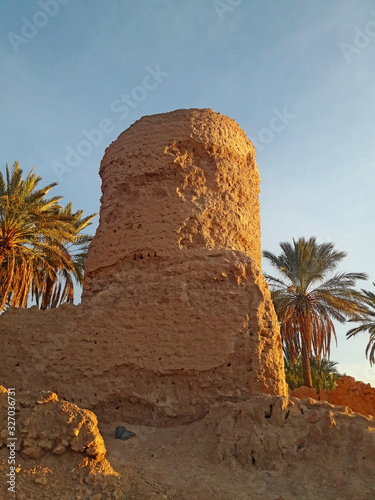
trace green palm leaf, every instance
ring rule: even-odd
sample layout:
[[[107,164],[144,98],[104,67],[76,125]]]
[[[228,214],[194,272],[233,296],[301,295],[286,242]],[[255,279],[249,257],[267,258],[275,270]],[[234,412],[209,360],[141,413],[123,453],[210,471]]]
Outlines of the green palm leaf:
[[[362,280],[367,278],[364,273],[337,273],[331,276],[347,253],[335,250],[332,243],[318,244],[313,236],[308,240],[301,238],[297,241],[279,243],[282,250],[281,255],[276,255],[268,251],[264,251],[263,255],[278,272],[280,277],[265,275],[267,281],[271,289],[271,295],[280,324],[280,329],[284,346],[292,363],[300,354],[302,365],[305,385],[312,386],[310,359],[314,355],[318,361],[324,357],[329,357],[332,339],[337,341],[333,320],[344,322],[349,319],[356,319],[364,312],[362,294],[354,289],[357,280]]]
[[[61,302],[73,302],[74,282],[82,284],[84,264],[91,236],[79,233],[90,224],[95,214],[82,218],[83,210],[73,212],[71,203],[64,207],[59,204],[62,196],[46,197],[50,190],[57,185],[55,182],[40,189],[39,184],[42,179],[31,170],[23,181],[22,176],[23,172],[17,161],[10,170],[6,164],[5,178],[0,171],[0,311],[8,304],[25,308],[30,293],[42,308],[55,307]]]
[[[365,310],[361,314],[359,318],[352,320],[360,322],[360,325],[356,327],[349,330],[346,335],[348,339],[349,338],[353,337],[359,333],[368,332],[369,334],[369,341],[365,350],[366,358],[368,358],[371,366],[375,363],[375,294],[369,291],[362,290],[362,296],[363,302],[365,306]]]

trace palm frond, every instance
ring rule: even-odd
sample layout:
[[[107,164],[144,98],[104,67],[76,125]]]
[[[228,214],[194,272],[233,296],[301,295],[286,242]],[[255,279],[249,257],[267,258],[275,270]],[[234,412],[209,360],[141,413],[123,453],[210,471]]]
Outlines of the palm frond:
[[[357,281],[367,279],[367,275],[363,273],[336,273],[332,276],[347,253],[335,250],[334,245],[330,243],[318,244],[315,237],[308,239],[300,238],[292,243],[286,242],[279,243],[282,251],[279,256],[264,250],[263,255],[276,270],[281,277],[264,275],[270,287],[272,300],[279,320],[282,339],[286,350],[291,361],[304,352],[304,360],[309,356],[315,356],[317,360],[329,356],[332,340],[337,341],[333,320],[344,322],[349,319],[357,319],[362,317],[366,310],[364,304],[363,294],[354,288]]]
[[[92,236],[80,233],[90,224],[95,214],[82,218],[83,210],[73,212],[71,203],[64,207],[59,204],[61,196],[46,197],[50,190],[55,187],[56,183],[40,188],[41,177],[31,170],[23,181],[22,176],[23,172],[16,161],[11,171],[6,164],[5,178],[0,172],[0,311],[8,304],[25,308],[29,293],[41,307],[55,307],[60,303],[73,300],[74,290],[74,283],[83,284],[84,263]]]

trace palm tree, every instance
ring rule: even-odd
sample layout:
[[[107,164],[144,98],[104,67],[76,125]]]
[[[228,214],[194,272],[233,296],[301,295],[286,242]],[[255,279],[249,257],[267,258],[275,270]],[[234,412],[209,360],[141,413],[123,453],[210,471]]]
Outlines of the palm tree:
[[[334,250],[333,243],[318,244],[313,236],[308,240],[301,238],[297,241],[293,240],[293,244],[286,242],[280,243],[282,253],[278,256],[264,250],[263,255],[280,274],[280,278],[264,275],[271,288],[271,295],[280,324],[281,334],[285,348],[291,361],[301,354],[304,383],[307,387],[312,387],[311,367],[309,357],[313,355],[319,360],[323,357],[329,357],[332,336],[337,341],[333,319],[342,323],[351,318],[356,318],[363,309],[361,302],[361,294],[354,289],[356,280],[367,279],[365,273],[337,273],[329,277],[347,253]]]
[[[65,207],[60,209],[60,215],[72,219],[76,234],[73,241],[64,241],[57,243],[63,253],[68,257],[69,264],[64,267],[51,267],[36,269],[32,283],[32,296],[41,309],[52,308],[56,307],[63,302],[72,303],[74,298],[74,284],[83,285],[84,269],[88,249],[93,236],[81,233],[81,231],[91,224],[91,221],[96,214],[89,215],[81,220],[83,210],[72,213],[72,204],[70,203]]]
[[[337,370],[336,366],[338,362],[330,361],[325,358],[319,360],[314,356],[310,357],[310,362],[312,382],[312,386],[319,392],[324,389],[333,390],[336,386],[337,381],[341,376]],[[284,356],[284,363],[286,380],[291,390],[304,385],[302,362],[301,356],[298,356],[292,363],[286,354]]]
[[[366,310],[357,321],[361,322],[361,325],[348,331],[346,335],[348,339],[352,337],[358,333],[368,331],[370,335],[370,338],[365,352],[366,354],[366,359],[368,356],[371,367],[375,362],[375,294],[369,291],[362,290],[363,297],[363,301],[366,307]]]
[[[59,204],[61,197],[46,198],[47,194],[57,183],[53,183],[43,188],[38,188],[41,178],[31,171],[23,181],[22,176],[23,172],[17,161],[10,172],[7,164],[5,179],[0,171],[0,311],[8,304],[18,307],[25,307],[31,290],[36,294],[37,286],[43,284],[43,278],[38,284],[38,280],[43,276],[55,277],[62,272],[75,272],[75,263],[66,245],[74,245],[78,243],[79,221],[81,212],[72,213],[70,208],[63,209]]]

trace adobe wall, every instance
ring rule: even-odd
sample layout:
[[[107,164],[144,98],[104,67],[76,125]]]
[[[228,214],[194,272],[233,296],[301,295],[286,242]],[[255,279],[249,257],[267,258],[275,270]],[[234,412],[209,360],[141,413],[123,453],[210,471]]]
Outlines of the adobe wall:
[[[368,384],[356,380],[352,377],[348,376],[343,376],[338,380],[336,388],[333,391],[323,390],[318,394],[315,389],[306,387],[301,387],[292,391],[292,396],[302,399],[309,397],[316,400],[325,401],[335,405],[343,405],[347,406],[354,411],[362,414],[375,416],[375,388]]]
[[[0,379],[3,384],[34,391],[40,389],[52,390],[69,400],[94,411],[102,419],[115,418],[153,423],[159,425],[195,420],[206,414],[211,404],[220,400],[242,401],[256,394],[286,395],[286,389],[279,326],[261,269],[259,194],[259,176],[254,147],[239,126],[231,119],[209,110],[191,109],[144,117],[129,128],[107,149],[101,164],[102,192],[99,227],[89,249],[82,304],[43,312],[35,309],[19,311],[11,310],[2,315],[0,323],[4,345],[4,361],[0,368]]]

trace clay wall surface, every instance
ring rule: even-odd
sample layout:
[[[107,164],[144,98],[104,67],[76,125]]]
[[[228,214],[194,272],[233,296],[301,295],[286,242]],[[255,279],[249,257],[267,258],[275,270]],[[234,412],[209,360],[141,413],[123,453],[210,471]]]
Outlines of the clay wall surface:
[[[182,425],[165,429],[132,424],[129,429],[135,438],[125,442],[114,438],[117,434],[116,424],[113,420],[104,425],[92,412],[82,409],[51,392],[33,394],[17,391],[15,409],[17,439],[15,443],[17,469],[15,479],[17,500],[68,499],[86,499],[95,500],[131,498],[135,500],[156,499],[176,499],[180,500],[205,499],[225,500],[232,499],[273,500],[373,500],[375,491],[373,473],[375,466],[375,419],[356,414],[344,406],[334,407],[326,402],[273,396],[262,394],[237,403],[226,401],[214,404],[204,418],[189,425]],[[0,384],[0,472],[3,478],[9,478],[9,405],[7,392]],[[6,479],[0,482],[0,499],[11,498]]]
[[[335,405],[343,405],[347,406],[354,411],[362,414],[375,416],[375,388],[368,384],[356,380],[352,377],[348,376],[343,376],[338,380],[336,388],[333,391],[323,390],[318,394],[315,389],[305,387],[301,387],[292,391],[293,396],[303,399],[308,397],[322,401],[326,401]]]
[[[69,400],[96,412],[101,419],[117,417],[159,424],[194,420],[206,414],[211,404],[221,400],[240,401],[256,394],[286,395],[286,390],[279,328],[268,289],[261,271],[259,192],[259,177],[253,145],[234,121],[212,111],[194,109],[144,117],[129,128],[107,149],[101,164],[102,194],[99,227],[89,250],[82,304],[43,312],[36,309],[7,312],[1,316],[0,327],[5,351],[0,373],[2,383],[28,390],[52,390]]]
[[[101,164],[102,192],[100,222],[86,265],[86,283],[83,300],[105,285],[105,269],[116,264],[120,261],[144,258],[186,257],[189,249],[201,252],[217,248],[238,250],[250,256],[256,266],[261,267],[259,191],[260,178],[255,160],[255,148],[235,121],[210,110],[193,109],[143,117],[120,135],[118,139],[107,149]]]

